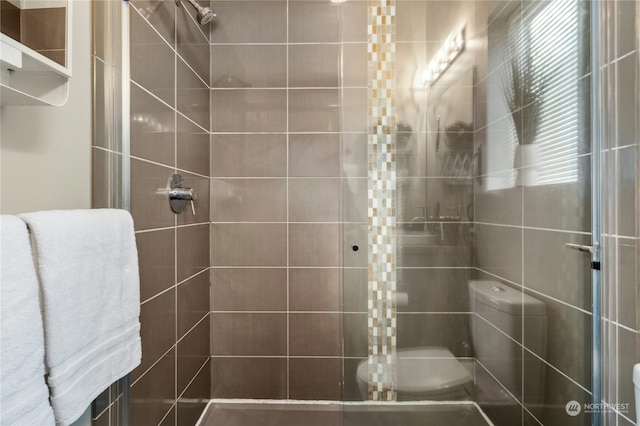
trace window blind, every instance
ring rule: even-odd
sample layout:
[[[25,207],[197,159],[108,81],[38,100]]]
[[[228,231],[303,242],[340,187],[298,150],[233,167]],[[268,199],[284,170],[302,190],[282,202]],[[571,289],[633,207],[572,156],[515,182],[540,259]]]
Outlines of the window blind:
[[[535,78],[547,80],[539,115],[539,127],[536,139],[540,164],[538,171],[538,185],[553,184],[576,181],[578,176],[578,158],[579,116],[581,97],[579,91],[579,53],[578,27],[579,21],[577,0],[556,0],[554,1],[532,1],[521,13],[511,17],[509,21],[509,41],[515,44],[510,51],[529,56],[527,63],[531,66]]]

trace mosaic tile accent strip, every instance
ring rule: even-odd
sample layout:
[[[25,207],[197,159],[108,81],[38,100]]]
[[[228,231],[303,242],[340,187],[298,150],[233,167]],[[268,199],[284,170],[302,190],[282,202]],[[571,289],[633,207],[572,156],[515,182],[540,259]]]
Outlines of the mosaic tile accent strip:
[[[397,117],[396,113],[395,72],[396,62],[395,29],[396,13],[395,0],[368,0],[368,199],[368,385],[369,400],[396,401],[397,395],[396,340],[397,336],[396,309],[396,164],[395,154]]]

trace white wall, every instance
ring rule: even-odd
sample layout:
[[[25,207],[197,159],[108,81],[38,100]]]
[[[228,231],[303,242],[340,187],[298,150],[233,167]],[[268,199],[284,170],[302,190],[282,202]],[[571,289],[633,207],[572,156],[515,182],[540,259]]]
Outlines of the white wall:
[[[73,4],[72,76],[68,103],[61,107],[0,107],[0,213],[9,214],[49,209],[91,208],[91,140],[92,136],[91,103],[92,96],[91,71],[91,2],[83,0],[72,0]]]

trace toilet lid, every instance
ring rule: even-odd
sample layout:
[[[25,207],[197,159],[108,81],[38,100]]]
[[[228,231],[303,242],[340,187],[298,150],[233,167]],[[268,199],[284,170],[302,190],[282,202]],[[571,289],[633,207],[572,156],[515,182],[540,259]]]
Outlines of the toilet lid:
[[[397,351],[398,362],[397,369],[398,382],[396,390],[407,392],[439,392],[466,384],[472,380],[471,374],[452,354],[448,349],[440,347],[430,348],[406,349]],[[366,359],[360,363],[357,370],[357,379],[362,382],[368,382],[368,364]]]

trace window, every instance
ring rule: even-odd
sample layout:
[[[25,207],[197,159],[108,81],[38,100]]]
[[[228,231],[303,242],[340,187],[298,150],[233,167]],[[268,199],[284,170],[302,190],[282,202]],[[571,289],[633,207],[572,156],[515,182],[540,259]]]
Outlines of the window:
[[[517,141],[515,130],[504,96],[504,78],[500,72],[510,67],[511,57],[509,52],[517,52],[518,58],[527,58],[523,62],[530,66],[535,79],[545,79],[545,87],[538,117],[539,126],[535,140],[538,158],[536,186],[572,182],[578,180],[578,142],[583,133],[580,129],[585,94],[580,92],[580,64],[581,46],[579,28],[580,18],[577,0],[530,1],[524,10],[518,9],[501,23],[493,23],[489,36],[489,67],[492,72],[488,84],[488,104],[487,157],[486,162],[487,172],[500,177],[487,179],[487,189],[497,189],[515,186],[515,174],[513,164],[514,152]]]

